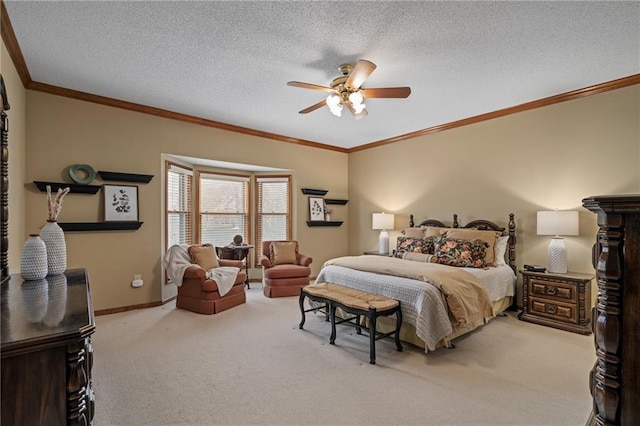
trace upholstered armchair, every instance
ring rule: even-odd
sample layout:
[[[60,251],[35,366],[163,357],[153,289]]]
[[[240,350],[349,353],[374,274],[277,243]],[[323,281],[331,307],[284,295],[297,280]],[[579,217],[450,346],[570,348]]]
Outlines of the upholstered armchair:
[[[262,254],[260,260],[263,272],[263,292],[266,297],[276,297],[299,296],[301,287],[309,284],[309,278],[311,271],[309,266],[312,262],[312,258],[303,254],[299,253],[297,241],[262,241]]]
[[[176,300],[176,307],[202,314],[216,314],[228,309],[246,302],[245,284],[246,274],[242,269],[243,265],[242,261],[218,259],[212,245],[205,244],[200,246],[176,245],[170,248],[164,260],[165,268],[169,277],[178,287],[178,292]],[[226,267],[239,268],[234,270]]]

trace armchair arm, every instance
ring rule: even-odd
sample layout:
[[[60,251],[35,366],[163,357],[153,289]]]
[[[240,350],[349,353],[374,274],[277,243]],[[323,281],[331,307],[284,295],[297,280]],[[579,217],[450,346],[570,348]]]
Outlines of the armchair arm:
[[[242,269],[244,263],[240,260],[223,259],[219,259],[219,265],[221,266],[225,266],[236,267]]]
[[[299,257],[298,264],[302,266],[309,266],[312,262],[313,261],[312,257],[299,253]]]
[[[186,269],[183,275],[183,278],[188,279],[186,278],[199,279],[203,281],[205,280],[206,273],[201,267],[197,266],[191,266]]]
[[[272,266],[270,260],[267,256],[263,254],[260,258],[260,264],[265,268],[271,268]]]

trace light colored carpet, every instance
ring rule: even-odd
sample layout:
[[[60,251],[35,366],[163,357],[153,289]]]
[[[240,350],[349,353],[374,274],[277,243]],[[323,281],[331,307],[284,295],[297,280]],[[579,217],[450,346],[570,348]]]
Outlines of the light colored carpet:
[[[328,344],[330,325],[319,315],[308,314],[304,330],[297,329],[300,318],[297,297],[269,299],[263,296],[260,284],[253,284],[247,295],[247,303],[216,315],[202,315],[175,308],[175,302],[165,306],[96,317],[97,328],[92,340],[95,352],[93,374],[96,397],[96,425],[308,425],[584,425],[591,408],[591,399],[588,389],[588,374],[595,361],[593,338],[520,321],[513,315],[497,318],[481,329],[455,341],[456,349],[439,349],[426,355],[422,349],[406,344],[404,352],[397,352],[391,338],[377,341],[377,365],[369,365],[368,337],[357,335],[352,327],[339,327],[335,347]]]

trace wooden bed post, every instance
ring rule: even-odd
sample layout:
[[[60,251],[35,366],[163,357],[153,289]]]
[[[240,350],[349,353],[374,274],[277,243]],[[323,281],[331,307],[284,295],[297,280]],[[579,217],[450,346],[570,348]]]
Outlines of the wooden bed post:
[[[513,213],[509,213],[508,232],[509,237],[508,244],[508,263],[509,265],[517,275],[515,259],[516,259],[516,236],[515,229],[516,227]]]
[[[453,216],[453,221],[452,228],[459,228],[458,217],[457,213],[456,215],[455,213]]]

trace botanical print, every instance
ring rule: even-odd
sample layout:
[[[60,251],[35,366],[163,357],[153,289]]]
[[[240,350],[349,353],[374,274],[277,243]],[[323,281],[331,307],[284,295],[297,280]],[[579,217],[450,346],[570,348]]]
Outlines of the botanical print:
[[[310,209],[310,221],[325,221],[324,202],[323,198],[315,197],[309,197]]]
[[[104,185],[105,217],[105,221],[138,221],[138,186],[126,186]]]
[[[115,211],[119,213],[128,213],[131,211],[131,207],[128,194],[126,189],[119,189],[117,192],[113,194],[112,206],[113,206]]]

